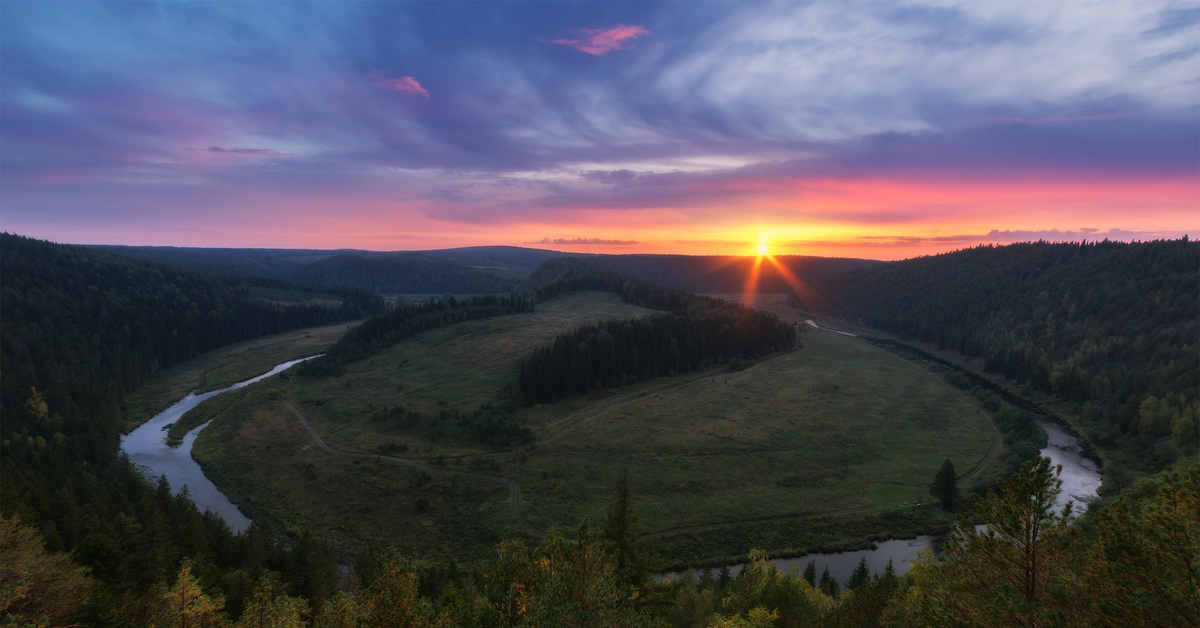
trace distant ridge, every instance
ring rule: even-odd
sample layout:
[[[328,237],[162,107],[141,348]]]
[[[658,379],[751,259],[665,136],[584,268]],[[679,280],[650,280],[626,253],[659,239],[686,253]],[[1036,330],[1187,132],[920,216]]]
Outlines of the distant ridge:
[[[759,292],[790,293],[794,288],[769,260],[751,257],[648,254],[617,255],[572,253],[510,246],[484,246],[408,252],[381,252],[349,249],[331,250],[297,249],[240,249],[96,245],[91,247],[123,256],[144,259],[187,269],[239,276],[258,276],[323,285],[352,287],[396,294],[461,294],[508,293],[546,261],[562,258],[576,259],[593,268],[614,272],[663,286],[698,293],[729,293],[747,291],[748,279],[756,263],[760,265],[758,280],[751,289]],[[804,283],[849,270],[886,263],[873,260],[801,256],[776,256],[772,258],[794,277]]]
[[[647,254],[599,255],[581,258],[579,262],[594,268],[626,275],[655,284],[700,294],[709,293],[740,293],[748,290],[763,293],[790,293],[797,290],[779,270],[776,263],[785,268],[802,290],[809,283],[850,270],[889,264],[875,260],[784,255],[760,258],[749,256],[702,256]],[[751,281],[755,265],[759,266],[756,281]]]
[[[333,286],[343,286],[397,294],[437,294],[508,293],[531,271],[546,260],[577,255],[555,251],[504,246],[471,247],[417,252],[383,252],[349,249],[327,250],[302,249],[216,248],[94,245],[88,247],[127,257],[146,260],[192,270],[238,276],[254,276]]]

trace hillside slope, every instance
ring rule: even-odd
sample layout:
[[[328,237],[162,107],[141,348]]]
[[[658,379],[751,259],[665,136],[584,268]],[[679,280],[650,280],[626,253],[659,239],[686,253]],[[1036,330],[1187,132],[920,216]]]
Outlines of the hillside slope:
[[[815,295],[794,300],[801,306],[983,358],[986,369],[1074,402],[1087,420],[1089,436],[1103,445],[1123,440],[1149,458],[1151,467],[1160,467],[1180,453],[1197,450],[1196,424],[1200,403],[1200,244],[1186,240],[1136,243],[1029,243],[998,247],[982,247],[855,270],[815,282]]]

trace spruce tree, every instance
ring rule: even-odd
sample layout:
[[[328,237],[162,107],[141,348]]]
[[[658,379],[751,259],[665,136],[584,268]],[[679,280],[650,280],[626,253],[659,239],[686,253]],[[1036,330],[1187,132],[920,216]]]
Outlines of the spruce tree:
[[[870,574],[865,555],[861,559],[846,584],[846,589],[849,590],[857,589],[870,581]]]
[[[956,482],[956,473],[953,464],[947,458],[936,474],[930,490],[932,496],[939,500],[943,509],[952,509],[958,500],[958,488]]]
[[[817,586],[816,573],[816,566],[815,559],[813,559],[808,562],[804,571],[803,576],[810,586]]]
[[[619,472],[617,488],[614,501],[608,506],[604,530],[604,538],[612,544],[617,560],[617,571],[621,579],[632,585],[642,585],[648,576],[641,553],[640,531],[628,469],[624,467]]]

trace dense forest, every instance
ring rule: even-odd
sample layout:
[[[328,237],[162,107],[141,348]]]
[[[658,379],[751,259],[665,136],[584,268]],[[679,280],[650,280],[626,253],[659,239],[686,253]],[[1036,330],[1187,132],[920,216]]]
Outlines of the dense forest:
[[[291,304],[252,296],[265,289],[278,294],[288,286],[274,282],[245,282],[133,260],[93,250],[2,234],[0,238],[0,408],[3,420],[0,448],[0,498],[4,515],[36,528],[51,551],[70,551],[75,560],[91,569],[97,584],[88,609],[95,616],[134,614],[129,605],[174,573],[182,556],[195,557],[197,568],[211,574],[247,566],[257,575],[267,568],[286,572],[283,552],[273,534],[258,531],[247,537],[233,537],[221,519],[197,512],[189,498],[172,496],[163,484],[154,488],[126,461],[116,456],[124,396],[158,371],[223,345],[277,332],[347,320],[382,309],[379,297],[353,290],[327,291],[316,304],[305,298]]]
[[[814,283],[815,295],[792,300],[798,305],[984,359],[985,369],[1074,403],[1083,419],[1087,437],[1101,446],[1118,444],[1138,452],[1129,458],[1132,464],[1145,464],[1145,471],[1158,470],[1181,454],[1197,451],[1200,411],[1200,242],[1179,241],[1062,243],[1037,242],[999,247],[987,246],[854,270]]]
[[[195,270],[247,277],[263,277],[313,285],[357,288],[384,294],[507,294],[536,266],[549,259],[566,255],[558,252],[514,247],[476,247],[419,252],[379,252],[348,250],[180,248],[165,247],[94,246],[90,247],[119,255]]]
[[[509,293],[525,275],[502,268],[474,268],[455,261],[453,255],[445,257],[408,253],[379,253],[360,251],[279,250],[263,249],[199,249],[193,248],[98,246],[89,247],[128,257],[147,260],[193,270],[245,277],[263,277],[316,286],[353,288],[382,294]]]

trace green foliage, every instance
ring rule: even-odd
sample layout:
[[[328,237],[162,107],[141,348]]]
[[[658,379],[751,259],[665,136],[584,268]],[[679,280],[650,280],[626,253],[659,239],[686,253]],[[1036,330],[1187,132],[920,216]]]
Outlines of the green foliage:
[[[1018,473],[1000,481],[1001,494],[990,493],[977,504],[975,516],[988,527],[978,531],[968,520],[960,519],[946,545],[943,560],[918,564],[910,573],[911,590],[904,596],[905,604],[899,611],[911,625],[937,625],[954,624],[966,626],[1043,625],[1057,614],[1069,610],[1073,602],[1074,579],[1071,566],[1078,550],[1078,530],[1070,525],[1073,517],[1070,503],[1060,512],[1053,511],[1054,502],[1061,490],[1060,468],[1052,467],[1049,458],[1040,458],[1037,462],[1026,464]]]
[[[753,621],[755,608],[777,616],[775,625],[790,626],[820,626],[824,618],[835,606],[836,590],[832,595],[808,584],[796,568],[786,574],[782,573],[760,552],[754,551],[749,561],[729,588],[720,605],[720,612],[727,617],[740,617],[747,621]],[[764,616],[761,611],[757,615]]]
[[[603,531],[603,538],[612,544],[616,555],[618,577],[624,582],[633,586],[642,586],[647,582],[649,574],[647,569],[644,544],[641,540],[642,532],[635,506],[635,500],[629,477],[628,468],[623,467],[619,474],[614,500],[608,506]]]
[[[943,509],[951,509],[956,505],[958,497],[957,475],[953,465],[947,458],[935,476],[930,491],[931,495],[939,501]]]
[[[1096,625],[1114,626],[1200,626],[1200,472],[1200,461],[1193,457],[1177,469],[1164,472],[1161,477],[1145,480],[1128,495],[1120,498],[1097,518],[1084,581]],[[1152,494],[1140,499],[1135,495],[1146,492]]]

